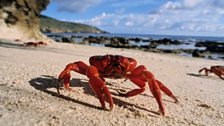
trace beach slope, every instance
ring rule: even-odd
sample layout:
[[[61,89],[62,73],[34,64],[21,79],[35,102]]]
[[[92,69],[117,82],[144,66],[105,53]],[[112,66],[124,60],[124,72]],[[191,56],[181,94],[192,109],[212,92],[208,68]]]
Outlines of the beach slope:
[[[193,126],[220,126],[224,124],[224,81],[213,74],[209,74],[209,76],[202,76],[198,74],[198,70],[204,67],[209,67],[212,65],[224,65],[223,61],[208,60],[204,59],[184,57],[167,54],[159,54],[134,50],[87,46],[88,45],[80,45],[56,43],[52,43],[45,47],[24,47],[21,43],[5,40],[1,40],[0,45],[0,124],[7,126],[30,126],[34,125],[39,126],[52,125],[59,126],[63,125],[70,126],[94,126],[115,126],[144,126],[153,125],[163,126],[167,125],[186,126],[192,125]],[[172,99],[163,94],[162,95],[165,108],[165,116],[158,115],[158,106],[148,87],[145,92],[140,95],[129,98],[119,97],[117,91],[128,91],[137,87],[132,82],[128,81],[118,80],[106,79],[108,83],[108,87],[112,94],[115,105],[113,111],[105,111],[100,109],[100,103],[89,86],[87,77],[73,72],[72,74],[71,87],[76,91],[70,93],[61,89],[61,95],[57,94],[56,86],[58,74],[64,69],[67,64],[77,61],[82,61],[88,63],[88,58],[93,55],[104,55],[106,54],[117,54],[134,58],[138,61],[138,65],[145,65],[149,71],[153,73],[157,79],[164,83],[177,97],[180,103],[176,104]]]

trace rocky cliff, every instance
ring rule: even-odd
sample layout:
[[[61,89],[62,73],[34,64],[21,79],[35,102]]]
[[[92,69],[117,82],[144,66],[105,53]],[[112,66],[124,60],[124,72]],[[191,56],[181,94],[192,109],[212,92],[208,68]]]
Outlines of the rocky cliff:
[[[39,17],[42,10],[46,9],[47,5],[49,4],[50,0],[0,0],[0,38],[14,39],[29,40],[33,39],[36,40],[47,40],[46,36],[41,33],[39,29],[40,29],[40,21]]]

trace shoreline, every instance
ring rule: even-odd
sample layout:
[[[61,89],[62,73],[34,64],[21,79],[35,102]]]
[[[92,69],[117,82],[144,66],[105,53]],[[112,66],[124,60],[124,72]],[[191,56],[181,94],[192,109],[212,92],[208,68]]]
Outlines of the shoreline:
[[[212,37],[180,36],[153,35],[146,35],[112,34],[98,34],[76,33],[46,33],[47,36],[54,40],[58,42],[72,43],[86,45],[117,48],[122,48],[146,51],[146,52],[167,53],[186,56],[191,57],[196,57],[203,58],[207,59],[220,60],[224,61],[224,38],[222,37],[218,38]]]
[[[11,42],[0,43],[0,68],[1,72],[0,77],[0,123],[6,125],[23,125],[27,126],[34,125],[54,125],[58,126],[63,125],[96,125],[100,126],[109,125],[115,125],[119,126],[128,125],[132,126],[139,125],[173,125],[184,126],[193,125],[220,126],[224,124],[224,99],[223,95],[224,89],[223,80],[213,74],[209,74],[208,77],[198,74],[198,70],[204,67],[209,67],[213,65],[223,65],[224,61],[202,59],[200,58],[191,58],[169,54],[164,54],[140,51],[140,50],[121,49],[105,47],[97,47],[85,45],[62,43],[51,43],[47,46],[41,47],[27,47],[21,46],[23,42]],[[99,101],[95,96],[88,83],[88,78],[72,71],[71,87],[76,91],[71,93],[61,89],[61,95],[58,95],[55,86],[58,75],[64,68],[69,63],[77,61],[82,61],[88,64],[88,58],[93,55],[104,55],[107,54],[115,54],[135,58],[139,65],[145,65],[149,71],[151,71],[157,79],[163,82],[177,97],[180,102],[179,104],[175,104],[172,99],[163,94],[162,97],[166,112],[164,117],[156,114],[158,110],[158,106],[147,85],[146,91],[141,94],[134,97],[128,98],[121,97],[117,95],[117,90],[121,90],[128,91],[137,87],[132,82],[128,81],[121,84],[122,80],[105,79],[109,83],[107,86],[112,94],[115,106],[113,111],[107,111],[101,110]]]

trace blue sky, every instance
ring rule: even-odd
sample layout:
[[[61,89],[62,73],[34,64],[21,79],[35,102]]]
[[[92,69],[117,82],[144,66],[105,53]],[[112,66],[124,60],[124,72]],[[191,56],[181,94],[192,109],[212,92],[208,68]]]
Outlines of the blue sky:
[[[61,20],[66,21],[82,23],[91,25],[112,33],[139,34],[145,34],[180,35],[210,36],[224,36],[224,0],[51,0],[50,4],[47,8],[47,10],[43,11],[42,14]]]

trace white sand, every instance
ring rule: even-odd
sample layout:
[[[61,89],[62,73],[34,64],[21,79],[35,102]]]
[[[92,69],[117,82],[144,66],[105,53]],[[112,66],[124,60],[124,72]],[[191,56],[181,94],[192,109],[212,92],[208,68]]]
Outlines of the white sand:
[[[0,42],[0,125],[9,126],[38,126],[53,125],[58,126],[62,125],[67,126],[94,126],[92,125],[101,126],[152,126],[156,125],[161,126],[170,125],[183,126],[219,126],[224,125],[224,81],[211,73],[208,77],[202,76],[198,76],[198,70],[203,67],[209,67],[212,65],[224,65],[224,61],[218,61],[184,57],[172,55],[151,53],[147,52],[124,49],[116,49],[100,47],[95,47],[82,45],[62,44],[51,44],[47,47],[33,48],[20,46],[19,43],[8,43]],[[72,75],[72,88],[76,91],[69,94],[66,90],[61,90],[62,96],[58,96],[55,87],[57,77],[67,64],[72,62],[81,60],[88,64],[88,58],[93,55],[104,55],[107,54],[118,54],[135,58],[139,64],[145,65],[155,76],[159,80],[172,90],[180,102],[179,104],[175,104],[172,99],[163,94],[163,102],[165,106],[166,115],[164,117],[156,114],[158,107],[156,102],[148,88],[142,95],[129,98],[119,97],[116,91],[120,89],[128,91],[137,87],[129,81],[121,84],[122,80],[116,80],[106,79],[111,84],[107,86],[113,95],[115,106],[113,111],[105,111],[97,108],[101,106],[87,82],[87,77],[73,72]]]
[[[0,38],[3,38],[9,40],[16,40],[23,41],[27,42],[38,41],[53,42],[53,40],[52,40],[40,32],[41,31],[32,30],[28,28],[17,26],[7,26],[4,22],[0,20]]]

